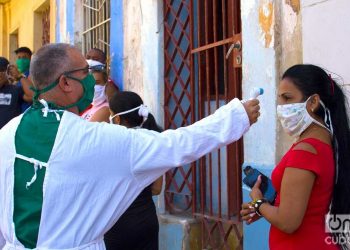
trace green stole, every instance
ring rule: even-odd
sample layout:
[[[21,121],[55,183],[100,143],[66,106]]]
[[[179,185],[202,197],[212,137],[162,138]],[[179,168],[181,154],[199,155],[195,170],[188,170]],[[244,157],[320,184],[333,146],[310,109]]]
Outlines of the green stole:
[[[42,209],[43,201],[43,185],[45,177],[46,167],[37,168],[37,178],[29,187],[25,187],[28,181],[29,183],[34,175],[34,164],[24,160],[16,158],[14,166],[14,206],[13,219],[15,227],[15,233],[18,240],[27,248],[35,248],[37,244]],[[47,163],[50,157],[57,133],[60,122],[56,114],[57,113],[62,117],[62,112],[57,110],[56,113],[52,112],[48,112],[46,117],[43,116],[42,105],[36,107],[32,107],[25,112],[16,131],[15,140],[16,153],[42,162]]]

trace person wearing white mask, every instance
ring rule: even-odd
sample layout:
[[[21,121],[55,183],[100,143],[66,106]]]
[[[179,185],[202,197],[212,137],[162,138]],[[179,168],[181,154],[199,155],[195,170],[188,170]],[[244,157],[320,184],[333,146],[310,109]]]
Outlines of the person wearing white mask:
[[[120,249],[137,250],[135,249],[152,250],[159,250],[158,241],[159,225],[155,205],[153,201],[152,196],[161,194],[163,175],[154,182],[145,188],[143,190],[110,230],[105,234],[104,239],[107,250]],[[148,107],[144,105],[140,96],[134,92],[128,91],[123,91],[116,94],[109,100],[110,112],[111,114],[109,118],[111,124],[115,124],[127,127],[133,129],[147,129],[151,131],[162,132],[162,128],[157,124],[153,115],[149,112]]]
[[[277,116],[285,132],[296,140],[272,172],[272,182],[277,194],[274,204],[269,204],[260,191],[261,177],[257,181],[250,194],[252,201],[242,205],[241,213],[243,220],[250,224],[263,217],[271,224],[269,240],[269,246],[271,250],[307,250],[311,249],[326,250],[349,249],[346,245],[349,240],[346,235],[333,231],[332,220],[325,220],[328,213],[335,215],[350,215],[350,203],[348,199],[350,191],[350,183],[348,179],[350,175],[350,133],[346,99],[342,90],[331,76],[327,74],[325,70],[315,65],[295,65],[286,71],[278,88],[278,97]],[[336,217],[333,221],[337,224],[340,219]]]
[[[108,77],[105,64],[99,62],[94,60],[88,59],[87,62],[90,68],[90,70],[96,80],[96,84],[94,88],[94,97],[92,103],[87,110],[86,110],[80,115],[83,119],[94,122],[108,122],[109,112],[109,108],[106,93],[106,85]]]

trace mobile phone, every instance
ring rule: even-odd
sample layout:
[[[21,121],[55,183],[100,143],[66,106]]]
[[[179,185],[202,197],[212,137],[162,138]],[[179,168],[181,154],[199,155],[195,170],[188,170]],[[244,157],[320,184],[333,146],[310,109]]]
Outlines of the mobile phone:
[[[270,204],[273,204],[275,200],[277,194],[272,184],[272,183],[271,179],[266,176],[256,169],[251,167],[252,166],[246,166],[243,171],[246,176],[243,180],[243,183],[250,187],[251,188],[253,187],[257,180],[259,175],[261,175],[261,182],[260,189],[265,199],[267,199]]]

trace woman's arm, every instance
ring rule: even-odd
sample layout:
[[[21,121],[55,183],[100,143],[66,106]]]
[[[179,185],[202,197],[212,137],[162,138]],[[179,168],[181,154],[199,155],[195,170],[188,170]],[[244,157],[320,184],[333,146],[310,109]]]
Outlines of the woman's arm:
[[[151,187],[152,191],[152,195],[159,195],[161,193],[163,181],[163,176],[160,177],[153,183]]]
[[[308,204],[310,196],[316,177],[315,173],[311,171],[298,168],[293,168],[292,166],[286,168],[283,175],[281,186],[280,199],[280,204],[278,208],[267,203],[262,204],[259,209],[261,215],[273,225],[285,233],[292,233],[299,228],[304,217]],[[252,199],[261,199],[263,196],[259,188],[261,181],[260,177],[252,189],[251,196]],[[250,213],[256,209],[252,208],[248,208],[245,206],[241,213],[248,223],[251,218]],[[305,143],[302,143],[293,149],[300,149],[314,153],[315,151],[312,147],[310,150],[310,145],[301,145]]]
[[[270,223],[285,233],[292,233],[299,228],[304,217],[308,204],[310,196],[315,179],[315,175],[313,172],[306,170],[289,167],[285,169],[281,186],[280,203],[279,207],[272,206],[267,203],[261,204],[259,211]]]
[[[94,114],[89,121],[94,122],[109,122],[109,114],[110,116],[109,108],[107,107],[102,107],[102,108],[95,112]]]

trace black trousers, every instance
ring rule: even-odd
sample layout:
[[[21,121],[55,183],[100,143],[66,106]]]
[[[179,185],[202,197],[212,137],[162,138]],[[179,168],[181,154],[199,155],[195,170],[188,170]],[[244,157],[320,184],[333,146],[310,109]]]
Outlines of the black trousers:
[[[107,250],[158,250],[159,248],[158,238],[159,230],[159,225],[155,206],[151,196],[143,199],[136,199],[134,202],[119,219],[115,225],[106,233],[104,239]]]

